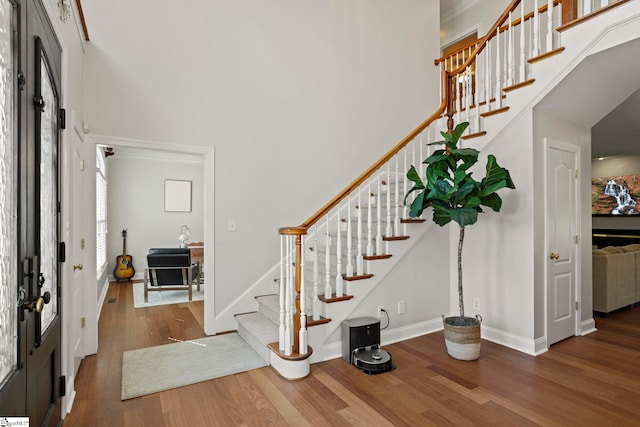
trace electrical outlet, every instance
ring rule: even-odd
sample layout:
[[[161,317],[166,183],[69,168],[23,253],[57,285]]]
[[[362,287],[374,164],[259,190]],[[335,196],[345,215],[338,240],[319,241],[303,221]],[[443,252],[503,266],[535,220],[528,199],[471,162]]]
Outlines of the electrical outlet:
[[[404,300],[400,300],[399,302],[398,300],[398,314],[401,315],[406,313],[406,303]]]
[[[476,310],[480,310],[480,299],[475,297],[473,299],[473,309]]]
[[[382,318],[384,317],[383,310],[385,309],[384,305],[379,305],[377,309],[377,314],[378,318]]]

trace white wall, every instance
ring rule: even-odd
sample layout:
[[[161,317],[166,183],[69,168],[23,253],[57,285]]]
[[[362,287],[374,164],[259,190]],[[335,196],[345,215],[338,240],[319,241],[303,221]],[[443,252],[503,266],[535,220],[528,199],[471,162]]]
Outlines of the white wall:
[[[107,271],[112,274],[117,256],[123,253],[121,230],[127,229],[127,253],[132,256],[137,278],[143,277],[143,269],[147,266],[146,255],[151,247],[177,247],[182,225],[187,225],[191,231],[190,242],[204,241],[203,193],[204,179],[203,163],[183,162],[155,159],[147,159],[119,155],[116,148],[116,154],[106,159],[108,179],[108,264]],[[164,183],[165,179],[192,181],[192,212],[164,212]]]
[[[533,134],[534,142],[534,154],[535,170],[534,174],[536,231],[534,240],[535,244],[535,338],[540,338],[546,336],[545,323],[545,300],[544,285],[547,281],[544,276],[547,259],[547,250],[544,244],[545,222],[546,214],[544,208],[545,201],[544,186],[544,139],[548,138],[572,144],[580,147],[580,158],[579,173],[582,178],[579,182],[580,204],[578,208],[581,218],[578,231],[580,239],[578,252],[580,257],[580,276],[578,284],[580,288],[582,322],[587,321],[593,318],[592,309],[592,282],[591,245],[591,135],[590,128],[575,124],[567,120],[545,112],[535,109]]]
[[[626,175],[631,175],[640,173],[640,156],[636,155],[630,155],[626,156],[618,156],[601,160],[594,159],[591,164],[591,176],[595,178],[598,177],[604,177]],[[640,229],[640,218],[634,217],[592,217],[592,224],[594,229]]]
[[[89,2],[84,5],[92,40],[85,60],[87,119],[94,133],[152,141],[215,147],[215,216],[204,219],[215,226],[215,254],[216,312],[225,307],[277,262],[278,246],[277,227],[300,224],[435,110],[438,100],[438,73],[432,62],[438,53],[439,1],[408,0],[400,3],[390,0],[336,0],[310,3],[291,0],[215,2],[201,0],[178,6],[175,2],[145,0],[133,2],[119,0],[110,2]],[[229,219],[236,219],[238,232],[230,233],[227,229]]]
[[[444,16],[441,23],[440,40],[442,46],[446,46],[459,39],[477,30],[479,39],[484,37],[488,31],[510,3],[510,0],[495,0],[485,1],[468,1],[469,6],[463,8],[456,14],[449,16]]]
[[[465,295],[465,315],[472,316],[478,313],[483,317],[483,337],[521,348],[532,343],[534,308],[533,295],[534,281],[534,232],[533,223],[534,219],[532,145],[532,118],[530,112],[518,118],[496,136],[489,146],[481,149],[481,157],[475,170],[477,180],[484,176],[487,154],[495,154],[499,165],[509,170],[515,185],[516,190],[504,189],[499,192],[503,202],[501,211],[497,213],[487,208],[480,215],[477,223],[466,228],[463,252],[463,280]],[[456,262],[452,261],[450,313],[458,315],[457,279]],[[451,229],[451,259],[456,261],[459,232],[456,224]],[[472,308],[473,298],[480,298],[480,311]]]

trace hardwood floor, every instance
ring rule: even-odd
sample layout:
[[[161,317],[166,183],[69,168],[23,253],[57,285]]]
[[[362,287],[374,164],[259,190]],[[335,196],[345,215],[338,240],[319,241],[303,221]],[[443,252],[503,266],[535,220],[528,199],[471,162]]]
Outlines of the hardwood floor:
[[[598,331],[583,337],[574,337],[556,344],[544,355],[532,357],[483,340],[480,361],[460,362],[447,357],[441,332],[383,347],[392,354],[397,370],[370,377],[339,359],[312,365],[311,375],[305,379],[291,382],[282,379],[269,367],[125,401],[120,401],[122,351],[167,343],[170,337],[183,340],[203,337],[203,302],[133,309],[131,284],[110,284],[99,326],[99,354],[84,359],[76,380],[77,395],[72,411],[65,420],[64,426],[229,426],[280,425],[303,426],[377,425],[382,426],[402,425],[595,426],[640,425],[640,306],[605,318],[595,318]]]

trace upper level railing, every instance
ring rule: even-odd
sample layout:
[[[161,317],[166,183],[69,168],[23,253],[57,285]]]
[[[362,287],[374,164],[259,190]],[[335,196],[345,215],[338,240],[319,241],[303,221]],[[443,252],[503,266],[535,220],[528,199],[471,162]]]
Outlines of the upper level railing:
[[[503,99],[509,91],[533,82],[530,73],[531,64],[561,50],[559,30],[629,0],[613,2],[602,0],[550,0],[540,6],[537,0],[513,0],[484,37],[434,62],[441,68],[441,102],[437,110],[356,179],[299,226],[281,228],[280,309],[279,353],[287,357],[302,357],[308,354],[307,335],[308,316],[317,322],[320,317],[320,300],[349,299],[349,282],[367,276],[365,260],[388,257],[388,241],[406,238],[407,209],[402,202],[409,186],[406,175],[410,165],[419,165],[429,153],[426,143],[433,142],[441,131],[452,131],[455,122],[467,121],[471,123],[464,138],[482,135],[482,119],[507,109],[503,104]],[[310,250],[305,250],[305,239],[311,239]],[[305,281],[305,275],[312,277]]]

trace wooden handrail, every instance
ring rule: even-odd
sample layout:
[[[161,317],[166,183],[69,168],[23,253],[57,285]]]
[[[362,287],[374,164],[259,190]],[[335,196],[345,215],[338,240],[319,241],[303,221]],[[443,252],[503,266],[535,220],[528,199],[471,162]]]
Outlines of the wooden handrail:
[[[303,228],[308,228],[314,224],[332,209],[349,194],[360,185],[376,171],[379,169],[404,147],[432,123],[439,118],[440,118],[447,108],[448,104],[448,97],[444,89],[441,102],[437,110],[398,143],[379,160],[370,167],[326,204],[299,226]],[[449,73],[443,69],[441,76],[441,84],[443,88],[447,87],[447,83],[449,79]],[[299,227],[284,227],[279,229],[280,234],[292,234],[289,230],[294,229]]]
[[[450,76],[454,77],[467,69],[467,68],[475,59],[479,53],[483,50],[486,45],[495,35],[497,29],[509,18],[509,14],[518,6],[521,0],[513,0],[494,24],[474,50],[461,66],[450,72]]]

